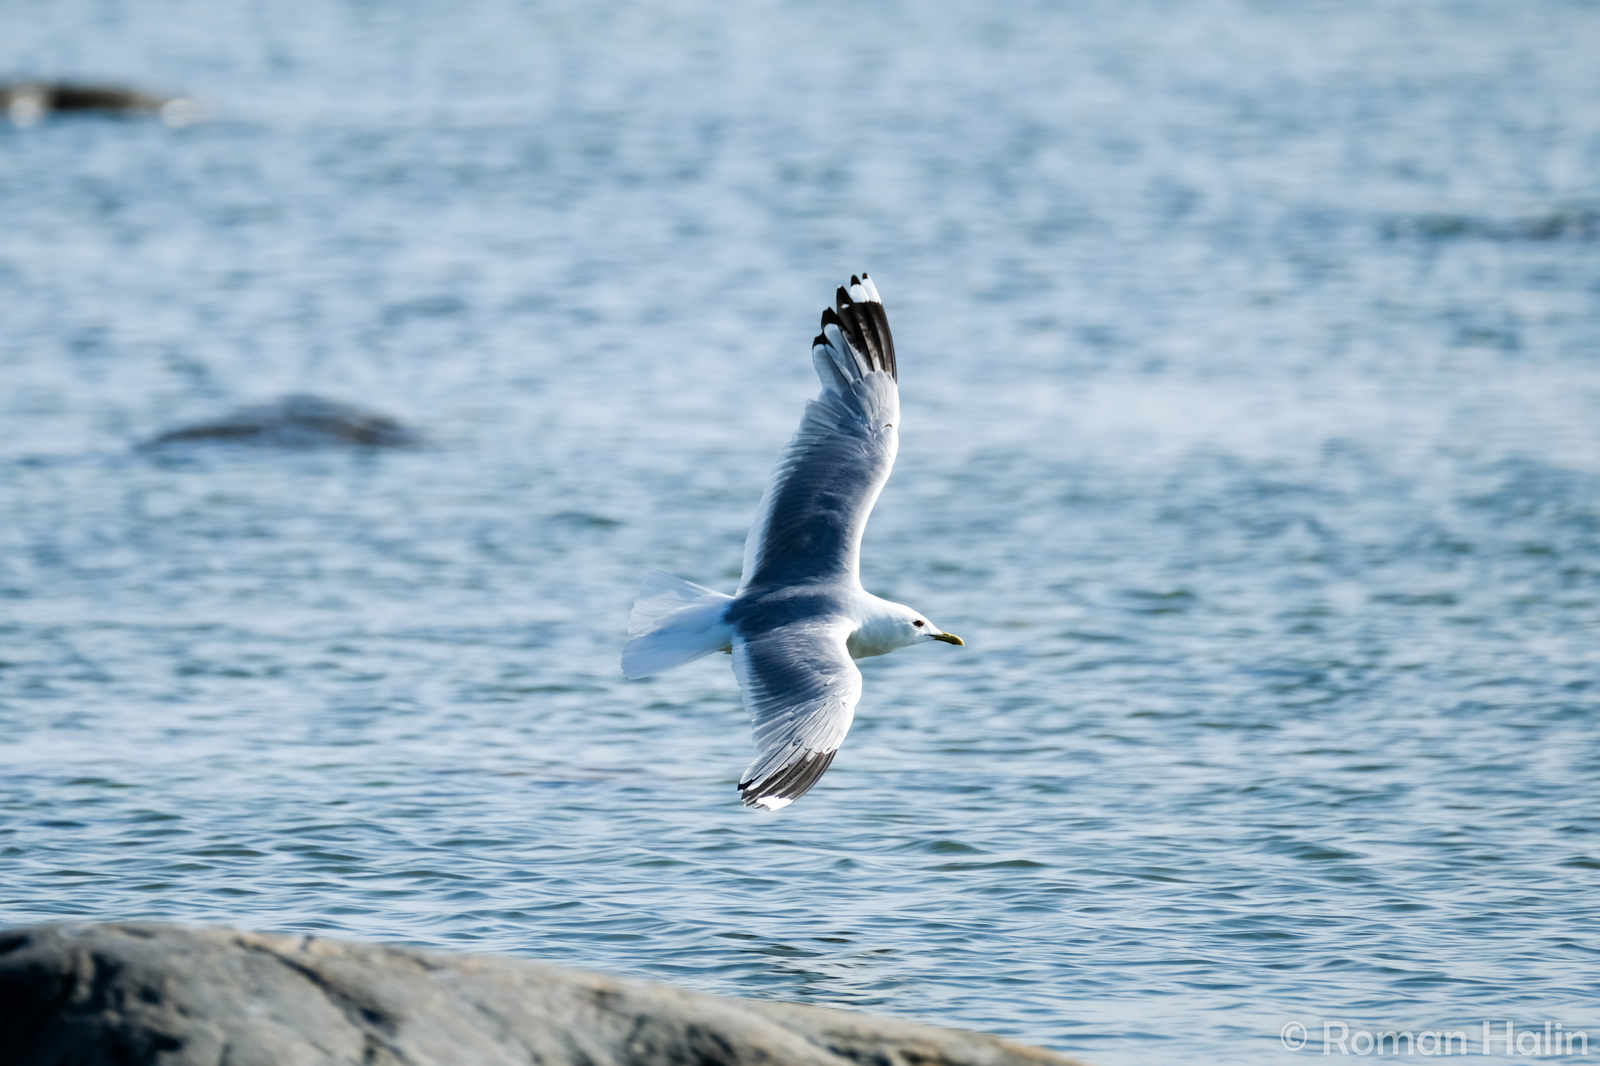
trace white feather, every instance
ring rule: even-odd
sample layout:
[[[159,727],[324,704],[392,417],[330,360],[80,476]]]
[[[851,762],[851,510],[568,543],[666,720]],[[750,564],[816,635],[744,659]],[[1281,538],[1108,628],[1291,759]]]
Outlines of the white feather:
[[[640,678],[684,664],[716,651],[731,649],[733,630],[722,620],[726,607],[733,597],[656,570],[647,576],[631,614],[628,639],[622,655],[622,670],[627,678]]]

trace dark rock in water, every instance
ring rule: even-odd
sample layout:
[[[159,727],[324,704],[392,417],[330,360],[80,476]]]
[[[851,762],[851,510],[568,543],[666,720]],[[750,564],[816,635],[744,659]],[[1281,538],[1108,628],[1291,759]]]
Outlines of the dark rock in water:
[[[149,923],[33,927],[0,932],[0,1043],[7,1066],[103,1066],[139,1062],[171,1066],[357,1066],[510,1066],[535,1062],[544,1066],[779,1066],[1082,1066],[1066,1056],[989,1036],[824,1008],[724,998],[639,980],[612,978],[514,958],[444,954],[299,936],[277,936]]]
[[[33,126],[54,113],[89,112],[107,114],[153,114],[171,127],[186,125],[200,116],[196,102],[188,98],[158,95],[124,87],[90,84],[25,81],[0,84],[0,106],[15,126]]]
[[[1593,240],[1600,237],[1600,209],[1572,206],[1526,217],[1497,219],[1448,214],[1429,214],[1391,219],[1384,226],[1385,235],[1395,239],[1411,237],[1435,240],[1445,240],[1462,238],[1505,241]]]
[[[335,447],[411,447],[426,443],[422,435],[389,417],[360,410],[352,406],[309,395],[291,395],[270,403],[242,408],[219,420],[168,431],[142,444],[143,448],[157,448],[181,443],[216,442],[289,449]]]

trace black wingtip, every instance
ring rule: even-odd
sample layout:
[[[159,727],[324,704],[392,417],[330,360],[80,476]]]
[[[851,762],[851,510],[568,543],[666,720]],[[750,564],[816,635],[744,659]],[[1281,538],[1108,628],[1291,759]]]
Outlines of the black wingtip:
[[[776,807],[785,806],[811,789],[830,766],[837,753],[836,749],[828,752],[808,751],[799,759],[758,783],[746,781],[739,785],[744,806],[761,807],[769,805],[764,801],[778,800]]]
[[[885,371],[898,381],[897,365],[892,337],[882,304],[876,301],[856,302],[845,287],[838,287],[836,294],[836,309],[831,308],[824,311],[823,318],[824,329],[831,321],[837,324],[851,347],[864,357],[871,369]],[[860,285],[862,276],[851,275],[851,286]]]

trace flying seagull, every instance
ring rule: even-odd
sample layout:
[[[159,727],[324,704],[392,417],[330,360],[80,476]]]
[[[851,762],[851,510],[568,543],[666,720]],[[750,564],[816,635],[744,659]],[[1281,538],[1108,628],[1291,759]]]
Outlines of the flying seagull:
[[[864,273],[836,291],[836,308],[825,309],[811,355],[823,387],[817,399],[808,403],[799,428],[778,461],[745,544],[742,583],[733,597],[655,570],[648,576],[633,608],[621,665],[627,678],[641,678],[719,651],[730,652],[744,702],[751,715],[757,757],[740,778],[744,805],[771,810],[782,808],[809,790],[831,764],[850,727],[863,683],[853,661],[933,640],[962,646],[961,637],[940,630],[916,610],[866,593],[859,580],[859,548],[868,516],[889,476],[898,446],[897,364],[887,318],[873,281]]]

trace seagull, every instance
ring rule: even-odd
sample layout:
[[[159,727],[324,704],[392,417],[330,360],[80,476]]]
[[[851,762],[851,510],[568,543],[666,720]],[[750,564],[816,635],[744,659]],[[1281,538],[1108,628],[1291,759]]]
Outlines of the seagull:
[[[890,474],[898,446],[899,408],[895,352],[887,318],[874,283],[865,272],[837,290],[835,307],[824,310],[811,353],[823,390],[806,408],[798,430],[784,450],[766,488],[744,548],[742,581],[733,597],[656,570],[647,577],[632,610],[621,669],[628,678],[643,678],[719,651],[730,652],[744,704],[751,715],[756,756],[738,783],[745,806],[770,810],[783,808],[812,788],[832,762],[849,729],[863,687],[855,661],[933,640],[963,646],[961,637],[938,629],[918,610],[866,593],[859,580],[860,543],[869,514]]]

